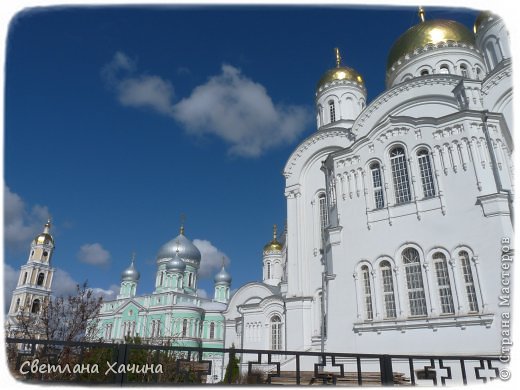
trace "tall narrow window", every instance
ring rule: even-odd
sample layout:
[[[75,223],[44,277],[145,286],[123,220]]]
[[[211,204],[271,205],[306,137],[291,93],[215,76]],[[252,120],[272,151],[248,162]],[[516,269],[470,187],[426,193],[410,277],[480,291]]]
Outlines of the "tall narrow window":
[[[281,350],[282,348],[282,342],[281,335],[282,337],[281,326],[282,326],[280,317],[276,315],[271,318],[270,324],[271,328],[271,349],[274,350]]]
[[[382,261],[380,264],[382,287],[384,304],[385,308],[385,318],[396,318],[396,310],[394,290],[392,273],[391,264],[387,261]]]
[[[329,106],[330,118],[330,122],[332,123],[336,121],[335,105],[334,101],[329,101]]]
[[[188,323],[187,319],[184,319],[182,325],[182,337],[186,337],[187,335],[187,331]]]
[[[373,310],[371,293],[370,274],[368,267],[365,265],[361,267],[363,289],[363,293],[365,309],[365,318],[369,320],[373,320]]]
[[[410,185],[409,181],[407,164],[405,152],[402,147],[395,147],[390,153],[391,166],[392,172],[393,182],[395,194],[395,199],[397,204],[408,202],[411,200]]]
[[[270,279],[271,277],[271,264],[269,261],[267,264],[267,279]]]
[[[470,312],[478,312],[478,305],[476,293],[474,283],[471,266],[469,255],[466,251],[459,251],[459,258],[461,265],[463,275],[464,279],[465,288]]]
[[[159,285],[162,286],[163,284],[164,273],[162,271],[160,275],[160,280]]]
[[[482,78],[481,69],[480,67],[476,67],[476,76],[477,80],[481,80]]]
[[[188,276],[188,286],[191,287],[192,287],[193,278],[192,273],[189,273]]]
[[[454,307],[451,287],[447,264],[446,258],[444,254],[440,252],[435,252],[432,257],[435,269],[440,300],[441,308],[441,312],[444,314],[454,314]]]
[[[435,192],[434,181],[430,155],[427,149],[421,149],[417,154],[423,192],[425,198],[435,196]]]
[[[15,310],[13,311],[17,312],[19,308],[20,304],[20,299],[19,297],[16,301]]]
[[[44,281],[44,273],[39,273],[37,281],[37,285],[40,286],[42,286]]]
[[[23,283],[21,284],[25,284],[27,280],[27,272],[24,273]]]
[[[209,333],[209,337],[210,339],[214,339],[215,337],[215,323],[213,322],[211,322],[210,327]]]
[[[31,313],[36,314],[39,312],[40,308],[40,301],[39,299],[35,299],[33,302],[31,310]]]
[[[410,311],[410,316],[420,316],[427,315],[427,310],[424,287],[419,254],[417,250],[413,248],[406,248],[402,253],[402,259],[405,269],[406,278]]]
[[[469,77],[468,76],[468,72],[467,67],[465,64],[461,64],[460,66],[461,76],[465,78]]]
[[[325,194],[321,193],[318,198],[319,200],[320,221],[321,231],[322,231],[328,226],[329,222],[328,217],[328,213]]]
[[[374,195],[374,199],[375,209],[379,209],[384,207],[384,199],[382,183],[381,171],[379,163],[375,162],[370,165]]]

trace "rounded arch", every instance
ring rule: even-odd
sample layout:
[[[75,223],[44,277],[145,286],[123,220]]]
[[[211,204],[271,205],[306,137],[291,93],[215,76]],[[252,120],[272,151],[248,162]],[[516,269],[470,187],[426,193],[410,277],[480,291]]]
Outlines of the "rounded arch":
[[[396,265],[395,260],[391,257],[387,255],[382,255],[378,257],[377,258],[374,263],[374,268],[379,269],[379,266],[380,268],[382,262],[388,262],[392,268],[392,269],[396,267]]]
[[[441,73],[442,75],[441,69],[445,68],[446,69],[447,69],[449,74],[454,74],[454,68],[455,68],[454,64],[451,60],[444,58],[437,61],[434,66],[436,73]]]
[[[427,64],[422,64],[417,68],[416,72],[416,76],[423,76],[430,75],[434,73],[434,68],[431,66]]]
[[[395,256],[396,261],[399,265],[403,265],[402,258],[402,254],[404,250],[409,248],[413,248],[417,250],[419,254],[421,264],[424,264],[425,259],[424,254],[424,252],[421,246],[416,243],[412,242],[407,242],[403,244],[397,249]]]

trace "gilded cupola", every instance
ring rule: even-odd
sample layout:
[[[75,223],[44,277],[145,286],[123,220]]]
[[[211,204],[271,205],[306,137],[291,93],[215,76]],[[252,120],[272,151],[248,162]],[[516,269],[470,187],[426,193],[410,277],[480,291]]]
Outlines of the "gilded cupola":
[[[401,35],[393,45],[389,53],[387,63],[387,69],[389,69],[402,57],[412,53],[417,49],[421,49],[430,44],[438,44],[442,42],[456,42],[469,45],[475,45],[475,36],[470,30],[460,23],[452,20],[437,19],[431,20],[426,20],[424,10],[421,6],[419,10],[420,23],[413,26]]]

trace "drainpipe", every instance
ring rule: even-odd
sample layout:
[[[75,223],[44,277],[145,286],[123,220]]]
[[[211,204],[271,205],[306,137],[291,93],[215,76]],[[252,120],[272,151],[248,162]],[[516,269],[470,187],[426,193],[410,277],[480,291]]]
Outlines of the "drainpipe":
[[[492,164],[492,170],[497,190],[498,193],[503,192],[507,193],[508,199],[508,204],[510,215],[512,225],[514,225],[514,215],[512,203],[513,198],[510,190],[503,188],[498,170],[498,165],[496,159],[495,152],[490,138],[489,131],[487,124],[488,116],[488,110],[484,110],[482,113],[482,119],[483,129],[485,137],[488,150],[491,158]]]

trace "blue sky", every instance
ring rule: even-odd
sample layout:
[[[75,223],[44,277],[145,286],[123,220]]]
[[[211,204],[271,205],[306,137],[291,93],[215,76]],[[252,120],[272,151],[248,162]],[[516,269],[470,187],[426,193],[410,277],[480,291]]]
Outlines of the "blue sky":
[[[5,289],[11,289],[20,265],[26,262],[30,241],[51,213],[56,247],[53,264],[60,271],[54,288],[65,293],[75,283],[88,279],[90,286],[106,290],[118,285],[121,271],[127,266],[134,250],[141,277],[138,293],[152,292],[155,272],[155,256],[161,245],[178,234],[180,213],[186,214],[186,235],[200,244],[206,256],[204,274],[213,274],[221,256],[227,256],[234,289],[251,280],[261,280],[261,250],[270,237],[273,222],[284,227],[285,209],[283,167],[294,147],[315,130],[313,99],[316,84],[322,74],[334,65],[333,47],[340,47],[344,64],[355,68],[365,79],[369,102],[384,90],[386,58],[392,43],[408,28],[418,22],[416,8],[317,7],[114,7],[89,7],[43,8],[18,14],[11,23],[7,44],[5,107]],[[472,28],[476,10],[427,8],[426,18],[454,19]],[[212,295],[212,276],[201,280],[199,285]]]

